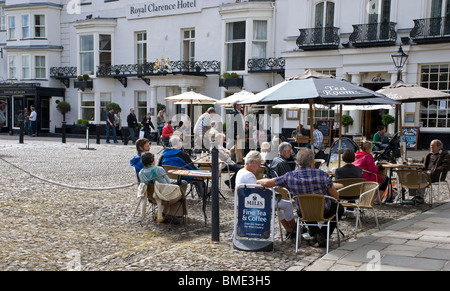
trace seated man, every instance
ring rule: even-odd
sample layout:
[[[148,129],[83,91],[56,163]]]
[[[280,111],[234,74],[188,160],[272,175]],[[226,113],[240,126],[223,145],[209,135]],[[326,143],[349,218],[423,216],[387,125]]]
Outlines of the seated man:
[[[292,171],[288,161],[291,157],[292,152],[292,148],[291,144],[286,142],[282,142],[279,146],[278,148],[279,156],[273,159],[272,163],[270,165],[270,172],[272,177],[278,177],[283,175],[288,172]]]
[[[431,179],[433,183],[438,182],[442,172],[442,180],[446,180],[447,173],[450,169],[450,156],[449,152],[443,149],[443,143],[439,140],[436,139],[431,142],[430,147],[430,152],[423,158],[421,162],[424,163],[425,169],[430,172]],[[425,189],[417,189],[419,190],[410,189],[409,194],[414,197],[413,199],[419,203],[424,203],[423,197],[425,193]]]
[[[272,187],[279,186],[287,188],[293,196],[305,194],[321,194],[325,196],[330,196],[338,199],[339,195],[337,191],[334,187],[333,183],[329,175],[325,172],[319,169],[315,169],[311,167],[314,160],[314,153],[309,149],[298,152],[297,156],[297,161],[299,168],[295,171],[289,172],[282,176],[272,179],[261,179],[256,182],[266,187]],[[326,244],[327,227],[309,226],[309,232],[310,236],[317,240],[320,246],[325,246]],[[330,217],[336,214],[337,207],[339,207],[338,215],[338,219],[340,219],[344,211],[342,206],[333,202],[329,199],[325,199],[324,214],[325,218]],[[336,222],[332,221],[330,225],[330,235],[332,234],[336,226]]]
[[[170,180],[163,168],[155,165],[155,159],[152,153],[147,152],[141,155],[141,161],[144,167],[139,173],[139,176],[142,182],[146,184],[153,184],[157,181],[163,184],[177,184],[177,180]],[[177,198],[177,200],[173,200],[166,202],[162,204],[163,207],[162,212],[165,216],[165,220],[175,224],[179,223],[178,217],[181,217],[183,214],[183,209],[187,209],[187,203],[186,199]],[[187,183],[183,181],[184,182],[180,186],[182,193],[186,193]],[[155,201],[153,197],[149,197],[150,201]]]
[[[140,183],[139,173],[142,169],[144,167],[141,162],[141,156],[142,154],[150,151],[150,141],[146,138],[141,138],[136,141],[135,146],[136,144],[137,155],[133,157],[130,161],[130,165],[135,167],[136,175],[137,173],[138,180]]]
[[[244,168],[240,169],[236,175],[236,185],[243,184],[256,184],[257,181],[255,176],[260,166],[263,161],[259,152],[255,151],[250,151],[244,158],[245,163]],[[295,238],[296,225],[293,210],[292,203],[289,201],[281,199],[278,203],[279,213],[279,219],[286,231],[286,238]]]
[[[158,164],[159,166],[168,165],[177,167],[184,170],[199,170],[193,163],[193,162],[187,153],[183,151],[182,146],[182,141],[179,136],[173,135],[170,139],[169,143],[172,147],[164,150]],[[206,194],[205,191],[205,182],[201,179],[184,176],[181,178],[189,183],[195,181],[196,183],[194,184],[200,196],[202,197]]]

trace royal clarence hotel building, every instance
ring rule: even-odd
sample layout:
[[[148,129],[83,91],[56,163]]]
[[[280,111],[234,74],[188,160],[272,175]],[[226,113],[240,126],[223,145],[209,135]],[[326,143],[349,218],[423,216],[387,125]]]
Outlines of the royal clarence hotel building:
[[[409,57],[402,71],[402,79],[408,83],[416,83],[428,88],[450,92],[450,0],[285,0],[267,1],[205,0],[55,0],[51,1],[0,0],[0,99],[8,104],[2,112],[7,119],[0,131],[14,133],[19,129],[19,114],[24,107],[35,106],[38,113],[38,131],[40,135],[60,132],[63,118],[56,108],[57,102],[63,100],[70,102],[72,110],[65,115],[68,125],[76,123],[78,119],[88,120],[92,125],[105,124],[105,105],[113,101],[120,105],[125,118],[131,107],[135,109],[139,120],[149,111],[155,122],[158,109],[164,107],[168,115],[189,113],[189,105],[166,102],[164,98],[192,90],[220,100],[243,89],[257,93],[307,69],[313,69],[376,90],[397,81],[397,71],[390,56],[397,52],[400,46]],[[432,137],[439,137],[450,144],[450,100],[441,100],[402,104],[403,126],[415,126],[420,128],[422,144],[426,147]],[[364,126],[367,136],[374,133],[384,113],[395,114],[393,109],[380,109],[366,112],[363,116],[359,110],[342,112],[353,117],[354,123],[346,129],[348,135],[360,135]],[[263,124],[274,133],[284,134],[295,128],[299,122],[309,129],[309,114],[307,110],[283,110],[279,119]],[[314,119],[337,119],[338,114],[332,110],[314,111]],[[216,111],[224,117],[225,110],[216,104]],[[194,113],[198,115],[203,110],[198,105]]]

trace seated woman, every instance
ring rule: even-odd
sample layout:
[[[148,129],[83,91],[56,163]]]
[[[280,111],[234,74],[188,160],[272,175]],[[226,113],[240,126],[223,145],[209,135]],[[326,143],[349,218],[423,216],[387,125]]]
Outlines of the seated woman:
[[[373,150],[376,151],[380,151],[385,150],[389,143],[389,134],[390,133],[386,132],[386,128],[384,125],[380,125],[379,127],[378,125],[378,132],[374,134],[373,140],[374,146]]]
[[[167,125],[162,129],[162,133],[161,138],[162,136],[162,141],[166,147],[167,145],[168,147],[169,140],[174,131],[173,132],[172,123],[171,125],[172,121],[170,119],[168,122],[167,120]]]
[[[199,170],[194,164],[192,160],[187,153],[183,151],[182,146],[183,143],[179,136],[175,135],[172,135],[169,142],[172,147],[165,149],[159,161],[158,165],[161,166],[167,165],[177,167],[181,169],[188,170]],[[182,179],[189,183],[195,181],[195,186],[200,196],[202,197],[207,194],[205,191],[206,187],[205,183],[202,179],[198,178],[194,178],[185,176],[182,176]]]
[[[378,182],[380,185],[380,190],[385,190],[387,186],[387,181],[388,183],[387,177],[379,173],[379,167],[375,164],[374,159],[371,153],[373,148],[372,142],[365,141],[362,145],[361,150],[358,151],[355,156],[356,160],[352,164],[364,170],[362,174],[362,178],[368,181]]]
[[[130,165],[134,167],[135,167],[136,174],[138,179],[138,182],[140,182],[139,173],[142,170],[143,166],[141,162],[141,156],[142,154],[150,151],[150,141],[146,138],[141,138],[136,141],[135,146],[136,144],[137,155],[133,157],[130,161]]]
[[[336,180],[340,179],[355,178],[362,178],[362,169],[359,167],[354,165],[353,163],[355,160],[355,154],[352,150],[348,149],[346,150],[345,150],[342,156],[343,162],[344,160],[345,165],[340,168],[336,169],[335,174],[335,178]]]
[[[222,133],[217,133],[215,136],[215,140],[217,141],[218,145],[218,149],[219,159],[224,162],[222,163],[224,164],[220,164],[220,170],[229,170],[235,172],[233,173],[237,173],[241,168],[236,162],[232,160],[230,155],[230,151],[223,147],[223,143],[225,139],[225,135]],[[233,175],[230,180],[226,180],[225,182],[230,188],[234,190],[235,186],[236,174],[233,174]]]
[[[155,159],[152,153],[147,152],[141,155],[141,161],[144,168],[139,172],[139,176],[142,182],[146,184],[153,184],[157,181],[163,184],[177,184],[177,180],[170,180],[163,168],[155,165]],[[183,209],[187,209],[187,204],[186,199],[179,198],[174,201],[168,201],[162,204],[164,208],[162,212],[166,217],[166,221],[168,218],[173,224],[178,219],[173,217],[181,217],[183,214]],[[187,185],[186,181],[180,185],[183,195],[186,191]],[[150,200],[154,201],[153,197],[149,197]],[[180,204],[183,203],[184,205]]]

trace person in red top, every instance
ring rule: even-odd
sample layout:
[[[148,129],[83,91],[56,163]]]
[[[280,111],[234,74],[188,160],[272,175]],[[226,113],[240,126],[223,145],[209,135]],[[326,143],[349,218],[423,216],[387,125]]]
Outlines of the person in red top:
[[[372,151],[372,142],[364,142],[360,150],[356,152],[355,156],[355,160],[352,164],[363,169],[362,178],[368,181],[378,182],[379,184],[383,184],[383,176],[378,173],[379,169],[375,162],[373,157],[371,153]]]
[[[171,120],[170,120],[166,122],[168,123],[167,124],[162,130],[162,140],[165,145],[168,146],[170,137],[173,133],[173,129],[171,124]]]

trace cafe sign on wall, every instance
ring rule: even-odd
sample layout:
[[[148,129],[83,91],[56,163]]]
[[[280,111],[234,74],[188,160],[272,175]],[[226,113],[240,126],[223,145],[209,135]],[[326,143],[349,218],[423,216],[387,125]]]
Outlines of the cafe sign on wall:
[[[132,4],[128,6],[127,17],[129,19],[135,19],[151,17],[162,16],[187,13],[198,12],[201,10],[200,3],[198,3],[202,0],[169,0],[165,1],[155,1]]]

